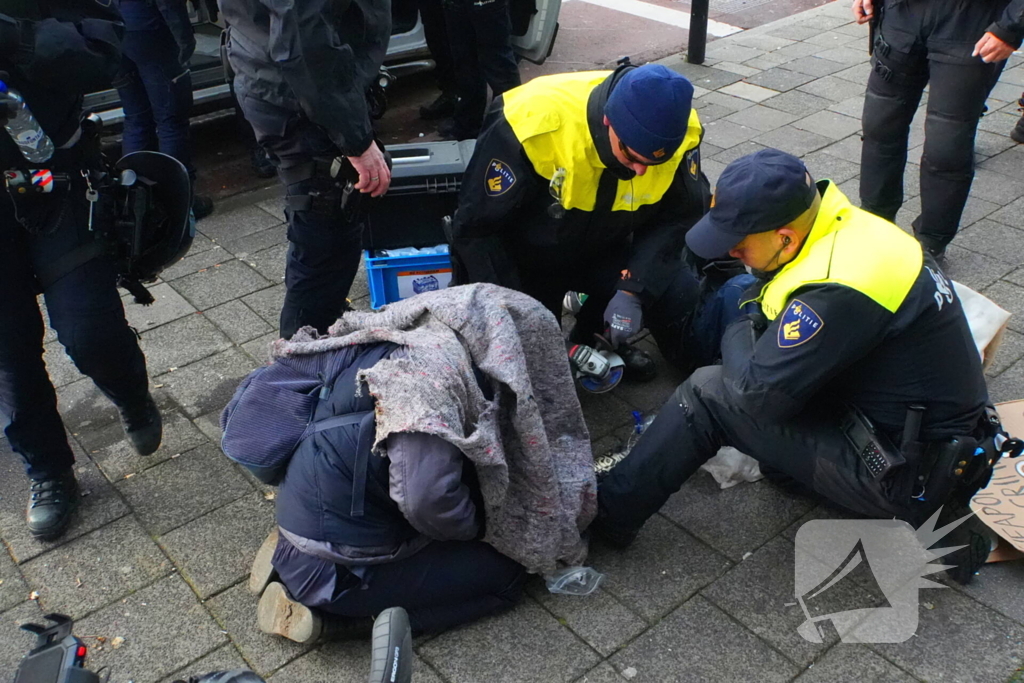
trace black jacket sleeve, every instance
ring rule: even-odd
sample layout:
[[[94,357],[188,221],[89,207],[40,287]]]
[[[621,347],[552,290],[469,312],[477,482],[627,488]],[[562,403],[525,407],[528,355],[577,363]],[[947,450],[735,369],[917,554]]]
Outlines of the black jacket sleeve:
[[[757,338],[749,318],[741,318],[726,330],[722,343],[723,371],[726,388],[735,404],[748,413],[779,422],[794,416],[832,379],[851,364],[861,358],[882,341],[892,315],[867,296],[851,288],[835,284],[807,286],[795,293],[782,313],[769,323],[764,333]]]
[[[55,0],[50,3],[51,17],[35,20],[17,19],[0,14],[0,53],[4,58],[5,68],[16,70],[23,79],[45,88],[51,88],[78,95],[109,87],[120,65],[120,46],[123,29],[119,14],[111,2],[105,7],[95,0],[75,0],[71,3]]]
[[[678,168],[675,179],[662,199],[657,214],[643,226],[633,232],[632,254],[628,263],[628,276],[619,281],[618,289],[637,293],[648,303],[661,296],[672,280],[679,265],[687,231],[707,212],[710,198],[710,184],[700,168],[699,146],[688,153]]]
[[[451,247],[456,263],[456,280],[458,284],[485,282],[521,290],[520,275],[506,248],[506,240],[514,239],[518,208],[536,199],[545,190],[538,181],[532,165],[507,121],[499,112],[484,129],[477,141],[475,149],[462,180],[458,209],[453,219]],[[496,174],[504,172],[511,173],[496,180]]]
[[[1000,18],[987,29],[1003,41],[1019,49],[1024,39],[1024,0],[1011,0]]]

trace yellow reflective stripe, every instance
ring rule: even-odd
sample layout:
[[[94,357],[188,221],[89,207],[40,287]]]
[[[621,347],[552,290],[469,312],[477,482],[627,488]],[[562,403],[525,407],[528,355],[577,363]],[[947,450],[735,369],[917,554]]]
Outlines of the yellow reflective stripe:
[[[799,255],[782,269],[762,290],[760,298],[764,314],[770,319],[777,317],[786,306],[793,292],[806,284],[829,283],[844,285],[862,293],[890,312],[895,312],[902,304],[920,273],[923,262],[923,254],[917,240],[891,223],[854,206],[831,182],[824,195],[817,219]]]

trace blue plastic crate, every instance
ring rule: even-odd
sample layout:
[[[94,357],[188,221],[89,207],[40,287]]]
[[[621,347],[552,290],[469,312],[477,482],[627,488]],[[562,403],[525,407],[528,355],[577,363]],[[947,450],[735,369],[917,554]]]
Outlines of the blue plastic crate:
[[[404,256],[375,256],[375,252],[367,250],[364,255],[370,295],[370,301],[372,309],[378,309],[386,304],[401,300],[422,292],[446,288],[450,284],[452,271],[449,254],[435,254]]]

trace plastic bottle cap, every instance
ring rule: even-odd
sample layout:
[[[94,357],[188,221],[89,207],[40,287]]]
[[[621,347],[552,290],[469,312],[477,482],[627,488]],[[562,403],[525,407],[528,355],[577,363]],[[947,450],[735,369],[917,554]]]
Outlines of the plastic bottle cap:
[[[7,84],[3,81],[0,81],[0,93],[6,93],[8,92],[8,88]]]

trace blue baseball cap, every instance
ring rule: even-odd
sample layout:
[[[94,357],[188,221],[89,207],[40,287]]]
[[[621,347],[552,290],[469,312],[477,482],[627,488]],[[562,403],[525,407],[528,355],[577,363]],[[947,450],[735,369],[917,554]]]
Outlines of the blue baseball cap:
[[[668,161],[681,145],[687,132],[694,89],[691,83],[683,76],[661,65],[649,64],[628,71],[617,81],[604,107],[604,113],[620,140],[639,155],[655,162]]]
[[[724,256],[748,235],[775,230],[790,223],[810,208],[815,200],[817,189],[804,164],[799,158],[776,149],[769,148],[737,159],[728,165],[721,175],[715,188],[710,211],[700,219],[686,235],[686,242],[691,251],[700,257],[709,259]]]

